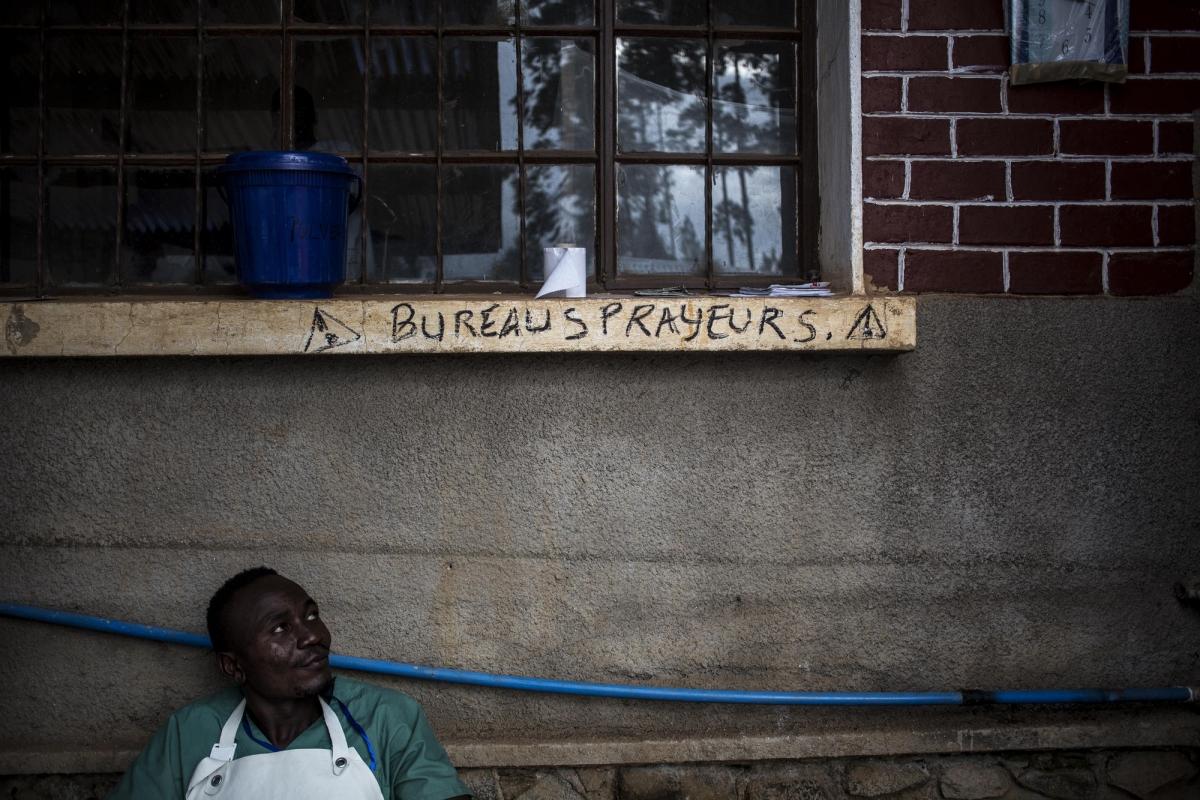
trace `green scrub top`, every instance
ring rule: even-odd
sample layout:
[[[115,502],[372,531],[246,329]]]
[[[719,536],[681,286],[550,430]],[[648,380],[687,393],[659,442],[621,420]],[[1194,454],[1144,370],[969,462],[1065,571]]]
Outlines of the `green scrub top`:
[[[371,741],[377,762],[375,774],[385,800],[439,800],[471,794],[458,777],[418,703],[406,694],[338,676],[332,694],[345,705]],[[242,698],[239,688],[230,688],[177,710],[143,750],[117,786],[109,800],[161,800],[184,797],[194,769],[218,741],[222,727]],[[323,717],[318,719],[285,749],[332,749]],[[347,720],[339,705],[326,697],[342,725],[348,744],[356,749],[365,764],[371,764],[366,742]],[[235,758],[272,752],[247,735],[243,725],[238,727]],[[267,742],[267,737],[250,721],[251,730],[256,738]]]

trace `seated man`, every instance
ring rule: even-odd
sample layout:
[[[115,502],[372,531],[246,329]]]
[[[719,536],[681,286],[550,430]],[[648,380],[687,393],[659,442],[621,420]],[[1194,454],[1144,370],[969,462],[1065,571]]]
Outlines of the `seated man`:
[[[172,715],[126,773],[110,798],[251,800],[327,798],[441,800],[469,795],[432,731],[419,705],[406,695],[343,677],[334,678],[329,667],[330,634],[306,590],[270,569],[261,566],[233,576],[214,595],[207,611],[207,625],[220,670],[238,685],[187,706]]]

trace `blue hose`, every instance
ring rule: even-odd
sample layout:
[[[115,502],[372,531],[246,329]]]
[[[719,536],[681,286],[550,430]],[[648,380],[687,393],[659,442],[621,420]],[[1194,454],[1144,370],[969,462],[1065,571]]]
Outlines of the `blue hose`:
[[[1198,690],[1186,687],[1129,689],[973,690],[934,692],[771,692],[653,687],[553,680],[544,678],[475,672],[340,655],[330,655],[331,667],[423,680],[545,693],[641,700],[746,704],[828,706],[902,706],[925,705],[1130,703],[1135,702],[1192,702],[1198,699]],[[206,648],[211,646],[209,639],[199,634],[80,614],[15,604],[0,603],[0,615],[162,642]]]

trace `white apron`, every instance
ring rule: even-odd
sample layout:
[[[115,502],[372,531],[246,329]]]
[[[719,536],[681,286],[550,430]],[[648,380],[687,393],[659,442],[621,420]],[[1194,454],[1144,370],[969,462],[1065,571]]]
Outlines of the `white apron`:
[[[253,755],[234,760],[235,736],[246,706],[244,698],[224,724],[218,743],[213,746],[210,756],[202,760],[193,772],[186,795],[187,800],[322,800],[329,798],[340,800],[383,800],[382,792],[372,772],[354,749],[349,747],[339,720],[323,699],[318,698],[332,745],[331,750],[300,749]]]

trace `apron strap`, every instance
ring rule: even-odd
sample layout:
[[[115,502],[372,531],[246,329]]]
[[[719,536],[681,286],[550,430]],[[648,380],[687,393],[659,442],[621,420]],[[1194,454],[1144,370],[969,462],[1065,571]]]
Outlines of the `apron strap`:
[[[334,775],[341,775],[350,763],[349,756],[349,750],[346,738],[340,722],[332,710],[322,697],[318,698],[331,742],[331,767]]]
[[[222,761],[232,761],[236,747],[235,740],[237,729],[243,718],[246,702],[244,697],[223,725],[219,741],[214,745],[210,754],[211,758]]]

